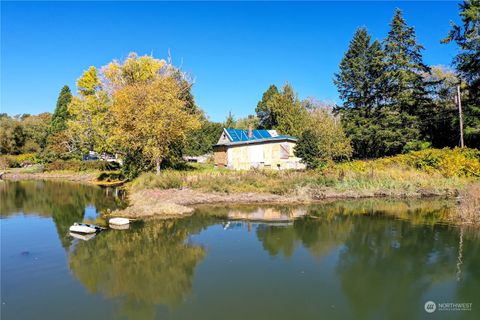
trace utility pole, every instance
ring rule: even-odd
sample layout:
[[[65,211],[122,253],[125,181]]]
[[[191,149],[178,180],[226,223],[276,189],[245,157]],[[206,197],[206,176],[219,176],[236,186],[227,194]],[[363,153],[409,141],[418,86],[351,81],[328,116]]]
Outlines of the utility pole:
[[[460,89],[460,84],[458,84],[457,87],[457,97],[459,116],[460,134],[460,147],[463,148],[464,148],[463,126],[463,121],[461,104]]]

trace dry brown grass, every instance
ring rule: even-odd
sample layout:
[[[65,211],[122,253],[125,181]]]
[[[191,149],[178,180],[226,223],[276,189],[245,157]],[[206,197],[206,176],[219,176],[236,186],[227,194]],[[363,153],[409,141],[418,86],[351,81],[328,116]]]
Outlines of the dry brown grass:
[[[170,218],[181,217],[186,215],[190,215],[193,211],[193,209],[164,199],[154,197],[147,191],[141,191],[129,195],[129,207],[122,210],[112,212],[110,216],[120,216],[132,218],[150,218],[154,217],[159,218]]]
[[[462,224],[475,225],[480,225],[480,183],[476,183],[468,186],[460,193],[459,200],[459,204],[452,219],[453,220]]]

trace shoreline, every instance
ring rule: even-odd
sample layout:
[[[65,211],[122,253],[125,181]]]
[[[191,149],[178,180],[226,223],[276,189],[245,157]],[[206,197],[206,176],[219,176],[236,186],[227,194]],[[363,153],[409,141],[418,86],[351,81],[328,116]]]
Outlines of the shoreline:
[[[17,172],[10,172],[6,171],[1,179],[6,180],[12,181],[31,180],[54,180],[61,181],[80,182],[94,184],[98,173],[85,173],[63,172],[45,172],[39,173]]]
[[[292,194],[283,195],[266,192],[224,192],[208,191],[192,188],[171,188],[167,189],[155,188],[147,188],[134,191],[127,186],[128,194],[132,196],[134,200],[140,197],[147,198],[153,202],[161,201],[167,203],[172,203],[185,206],[192,205],[229,203],[238,204],[260,203],[273,204],[305,204],[319,202],[330,199],[338,200],[347,199],[365,199],[369,198],[390,199],[412,199],[442,197],[453,198],[459,195],[459,188],[442,189],[441,191],[431,189],[419,188],[415,191],[398,189],[374,190],[337,190],[333,188],[316,188],[308,190],[301,190]],[[101,181],[97,179],[101,172],[93,171],[88,172],[66,171],[31,172],[14,172],[6,170],[3,174],[1,180],[15,181],[28,180],[44,180],[73,182],[101,186],[117,186],[126,185],[127,181]]]
[[[437,222],[460,226],[480,228],[480,198],[477,191],[471,192],[471,189],[480,189],[480,185],[472,184],[458,195],[458,191],[454,193],[448,192],[435,194],[429,193],[424,194],[420,193],[413,194],[395,193],[388,194],[356,193],[325,193],[323,198],[309,198],[298,196],[284,196],[262,193],[239,193],[233,194],[209,193],[188,189],[149,189],[128,194],[129,205],[126,209],[110,212],[109,216],[116,216],[142,220],[183,218],[190,216],[199,209],[207,207],[222,207],[227,210],[239,206],[249,206],[257,208],[253,215],[237,212],[226,216],[233,220],[260,221],[274,222],[279,220],[277,216],[283,211],[273,212],[264,208],[269,207],[275,207],[290,206],[288,210],[295,210],[302,207],[307,207],[311,205],[334,205],[338,203],[338,213],[343,212],[348,203],[363,202],[404,202],[409,203],[419,201],[448,202],[448,208],[443,205],[432,212],[438,209],[442,218]],[[403,208],[409,218],[413,218],[409,214],[415,215],[415,208],[407,204]],[[296,216],[304,216],[306,213],[296,214],[286,220],[293,221]],[[258,215],[267,216],[269,218],[258,218]],[[381,206],[375,209],[382,210]],[[367,211],[373,209],[372,206]]]
[[[126,182],[122,181],[116,181],[110,182],[106,181],[102,181],[96,180],[101,172],[78,172],[70,171],[72,172],[64,171],[38,172],[34,173],[30,172],[11,172],[7,171],[3,173],[1,180],[10,181],[35,180],[41,180],[58,181],[78,183],[89,184],[89,185],[109,187],[114,187],[123,185]]]
[[[458,195],[458,190],[454,191],[450,190],[442,193],[424,192],[409,193],[405,192],[376,193],[372,192],[354,192],[350,191],[342,192],[328,191],[314,196],[298,195],[278,195],[270,193],[256,193],[252,192],[244,193],[232,193],[204,192],[191,189],[146,189],[144,190],[128,193],[129,205],[126,209],[111,212],[112,215],[136,219],[161,218],[175,218],[191,215],[197,206],[208,205],[289,205],[297,204],[304,205],[324,203],[330,201],[363,199],[400,200],[437,198],[452,199]]]
[[[163,219],[180,218],[190,216],[197,207],[204,205],[210,206],[253,205],[302,205],[319,204],[344,200],[364,200],[368,199],[391,200],[451,199],[457,199],[456,212],[449,221],[459,225],[476,225],[480,224],[479,210],[480,206],[478,183],[469,183],[464,189],[450,188],[440,190],[424,189],[420,188],[414,191],[395,189],[378,191],[364,190],[354,190],[340,191],[333,188],[326,188],[312,189],[307,191],[303,190],[286,195],[282,195],[264,192],[235,192],[227,193],[201,190],[189,188],[170,189],[148,188],[134,191],[127,186],[128,207],[122,210],[111,211],[106,215],[138,219]],[[3,174],[2,180],[10,181],[35,180],[61,181],[107,187],[123,185],[124,181],[104,182],[96,180],[100,172],[45,172],[41,173],[7,172]]]

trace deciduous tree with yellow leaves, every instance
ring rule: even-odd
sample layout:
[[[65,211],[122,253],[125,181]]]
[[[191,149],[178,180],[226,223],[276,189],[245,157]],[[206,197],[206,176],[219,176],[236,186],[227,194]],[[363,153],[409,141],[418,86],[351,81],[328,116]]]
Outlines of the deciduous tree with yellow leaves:
[[[121,152],[127,157],[134,154],[140,154],[154,165],[159,175],[162,162],[172,151],[172,146],[181,144],[189,132],[200,126],[199,114],[190,91],[192,82],[180,71],[169,62],[148,56],[141,56],[131,53],[125,61],[119,62],[115,60],[102,68],[99,75],[94,67],[90,67],[78,81],[79,93],[68,107],[73,119],[69,123],[69,128],[79,140],[79,144],[86,148],[100,152]]]
[[[98,152],[115,152],[114,147],[111,143],[110,131],[114,120],[111,115],[111,107],[112,103],[109,94],[103,87],[96,68],[92,66],[77,80],[78,95],[73,97],[68,109],[71,119],[67,122],[68,128],[67,134],[69,149],[72,150],[79,149],[83,152],[94,150]]]
[[[142,150],[143,154],[155,164],[157,174],[161,173],[160,168],[162,162],[171,150],[171,146],[184,140],[188,131],[196,128],[200,125],[198,117],[187,112],[184,101],[179,98],[181,92],[177,82],[172,77],[164,76],[148,82],[144,82],[129,84],[116,91],[113,97],[112,113],[116,124],[112,133],[114,141],[126,151]]]

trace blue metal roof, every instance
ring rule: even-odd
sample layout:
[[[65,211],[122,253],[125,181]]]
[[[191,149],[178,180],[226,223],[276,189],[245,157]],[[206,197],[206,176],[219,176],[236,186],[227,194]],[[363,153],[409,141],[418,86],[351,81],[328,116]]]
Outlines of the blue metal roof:
[[[287,138],[296,139],[296,138],[290,136],[280,135],[276,135],[272,136],[269,130],[252,130],[252,136],[248,138],[248,130],[236,129],[230,128],[226,128],[225,130],[229,136],[232,142],[242,142],[258,140],[263,139],[283,139]]]

